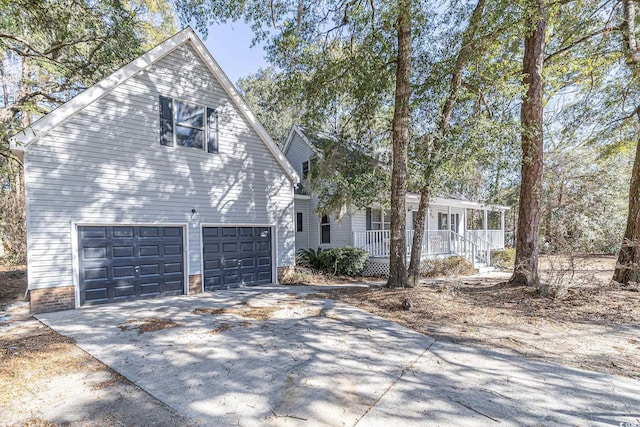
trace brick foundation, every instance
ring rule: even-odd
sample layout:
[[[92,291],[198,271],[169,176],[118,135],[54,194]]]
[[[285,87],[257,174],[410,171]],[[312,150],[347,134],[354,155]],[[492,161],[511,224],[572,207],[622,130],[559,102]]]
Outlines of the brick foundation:
[[[279,266],[281,267],[277,267],[278,283],[279,283],[282,277],[288,273],[293,271],[294,270],[294,266]]]
[[[189,275],[189,294],[192,295],[199,294],[203,292],[202,287],[202,276],[201,274],[197,274],[195,275]]]
[[[59,311],[74,309],[75,307],[75,290],[73,286],[65,286],[67,287],[62,287],[39,289],[34,289],[29,291],[31,313],[35,314],[40,313]]]

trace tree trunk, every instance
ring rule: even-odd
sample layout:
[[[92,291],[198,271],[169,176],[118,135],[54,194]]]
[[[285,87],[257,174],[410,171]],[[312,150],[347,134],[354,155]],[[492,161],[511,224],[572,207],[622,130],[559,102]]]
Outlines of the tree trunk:
[[[515,268],[509,283],[538,286],[539,230],[540,226],[543,159],[543,68],[545,44],[546,18],[543,0],[531,0],[531,10],[527,20],[527,27],[531,32],[526,36],[523,63],[524,85],[528,88],[521,105],[521,124],[523,128],[521,138],[522,152],[521,183],[517,230]]]
[[[423,239],[425,228],[425,222],[427,215],[427,210],[429,205],[430,191],[430,187],[426,185],[421,188],[419,206],[416,215],[414,226],[414,235],[412,243],[410,263],[408,275],[411,286],[417,286],[419,281],[421,258],[421,252]]]
[[[640,140],[637,141],[636,152],[630,182],[627,223],[621,248],[619,253],[616,267],[613,277],[614,281],[625,284],[632,282],[640,282]],[[627,64],[631,69],[633,77],[636,81],[640,76],[640,52],[637,45],[635,25],[636,13],[634,0],[624,0],[623,4],[624,8],[623,32],[625,57]]]
[[[424,183],[420,191],[421,197],[418,210],[416,214],[416,221],[419,225],[414,225],[414,232],[409,269],[409,279],[412,285],[416,286],[419,280],[422,244],[424,237],[424,222],[429,204],[431,185],[435,170],[439,167],[439,163],[443,154],[439,151],[443,149],[437,146],[438,138],[425,138],[425,159],[428,163],[425,176],[423,177]],[[463,70],[473,50],[471,44],[474,39],[484,11],[485,0],[478,0],[470,18],[469,25],[463,36],[462,45],[458,54],[451,77],[449,93],[442,109],[440,121],[438,125],[439,132],[443,133],[449,125],[460,87],[462,83],[462,76]]]
[[[390,272],[387,287],[409,287],[406,265],[406,190],[408,151],[410,123],[410,112],[409,105],[411,89],[410,84],[411,52],[411,0],[398,0],[398,18],[396,24],[398,43],[395,102],[393,121],[393,158],[391,192],[391,213]]]

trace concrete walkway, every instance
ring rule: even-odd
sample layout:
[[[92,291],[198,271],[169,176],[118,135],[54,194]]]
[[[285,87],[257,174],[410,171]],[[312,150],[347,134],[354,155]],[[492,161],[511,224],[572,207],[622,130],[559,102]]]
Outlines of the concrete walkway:
[[[75,338],[79,346],[184,416],[204,425],[278,426],[317,425],[345,426],[526,425],[640,425],[640,381],[547,364],[500,352],[493,352],[447,343],[442,343],[374,315],[335,301],[307,298],[312,288],[267,286],[204,295],[146,300],[38,315],[40,320],[62,334]],[[175,327],[141,333],[139,328],[146,322],[160,323],[164,319],[178,323]],[[261,315],[268,320],[255,320]]]

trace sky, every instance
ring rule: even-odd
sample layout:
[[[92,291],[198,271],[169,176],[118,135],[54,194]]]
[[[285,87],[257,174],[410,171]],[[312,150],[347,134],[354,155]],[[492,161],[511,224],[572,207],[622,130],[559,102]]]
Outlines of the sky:
[[[253,34],[251,30],[244,22],[238,21],[238,22],[216,25],[209,27],[207,39],[203,42],[214,58],[231,81],[232,83],[236,84],[239,78],[249,75],[268,65],[264,59],[264,49],[260,46],[250,47]]]

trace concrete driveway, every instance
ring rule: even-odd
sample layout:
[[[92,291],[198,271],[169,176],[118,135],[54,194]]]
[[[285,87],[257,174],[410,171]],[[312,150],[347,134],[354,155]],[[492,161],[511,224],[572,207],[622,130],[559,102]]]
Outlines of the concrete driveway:
[[[315,425],[347,426],[478,425],[640,425],[640,381],[547,364],[504,353],[488,351],[437,341],[374,315],[336,301],[307,298],[314,288],[267,286],[202,295],[145,300],[38,315],[38,319],[60,333],[76,339],[77,345],[186,417],[202,425],[280,426]],[[141,333],[146,326],[173,326]]]

